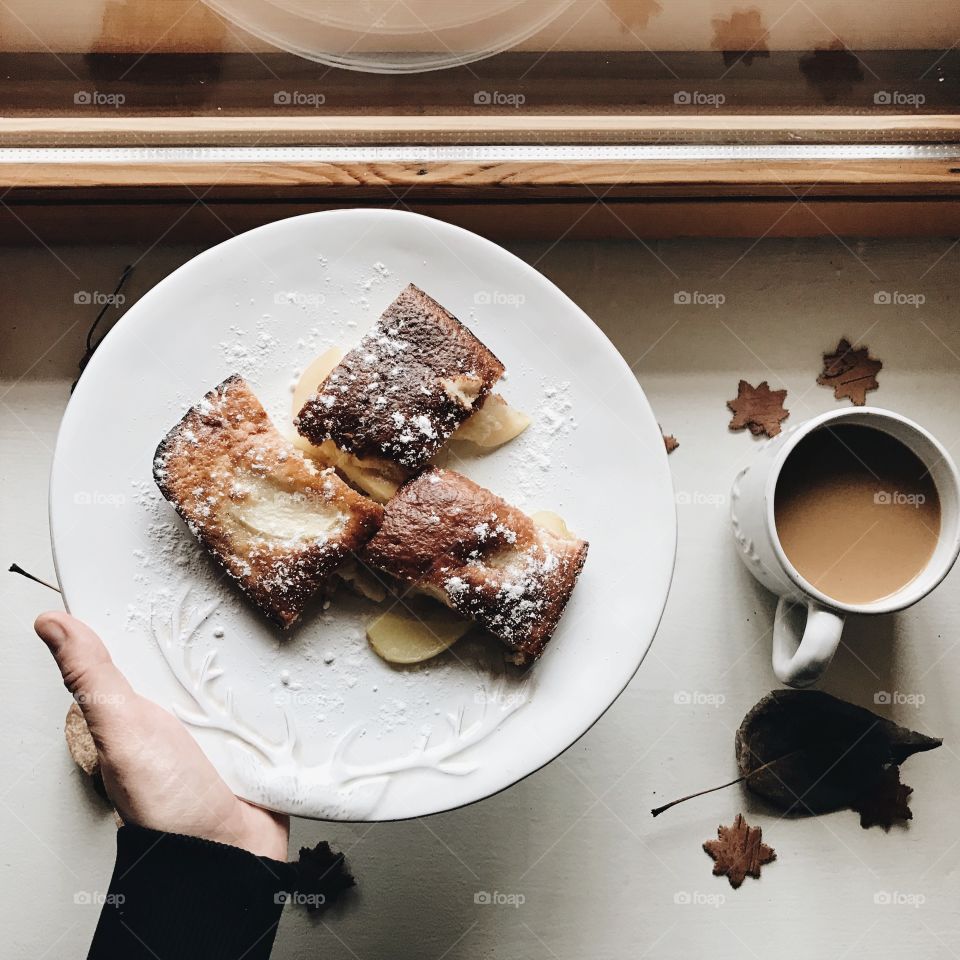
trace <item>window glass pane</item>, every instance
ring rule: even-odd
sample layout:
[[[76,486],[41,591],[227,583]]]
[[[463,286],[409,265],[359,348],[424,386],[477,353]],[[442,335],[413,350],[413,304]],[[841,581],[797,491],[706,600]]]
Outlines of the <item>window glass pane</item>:
[[[960,5],[953,0],[805,0],[759,0],[743,5],[717,0],[384,0],[70,0],[6,0],[0,7],[0,112],[9,120],[33,118],[103,119],[162,117],[266,117],[310,124],[336,117],[368,117],[357,136],[367,140],[481,141],[663,140],[665,129],[673,141],[754,140],[764,125],[743,120],[747,116],[918,117],[955,114],[960,97]],[[195,142],[243,141],[217,124],[195,126]],[[862,137],[881,141],[891,134],[877,123]],[[421,124],[378,124],[377,118],[421,118]],[[590,118],[544,127],[541,117]],[[429,118],[464,118],[460,124],[429,124]],[[309,141],[324,142],[323,130],[313,129]],[[904,121],[892,124],[901,140]],[[953,135],[938,128],[938,139]]]

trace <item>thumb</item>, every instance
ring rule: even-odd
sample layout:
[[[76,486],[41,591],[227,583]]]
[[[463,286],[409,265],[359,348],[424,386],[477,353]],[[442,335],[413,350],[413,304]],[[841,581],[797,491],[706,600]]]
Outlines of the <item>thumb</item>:
[[[121,723],[124,705],[136,697],[130,684],[114,664],[101,639],[89,626],[65,613],[50,612],[39,615],[34,625],[35,630],[50,650],[61,672],[65,686],[74,697],[81,709],[98,747],[111,728]]]

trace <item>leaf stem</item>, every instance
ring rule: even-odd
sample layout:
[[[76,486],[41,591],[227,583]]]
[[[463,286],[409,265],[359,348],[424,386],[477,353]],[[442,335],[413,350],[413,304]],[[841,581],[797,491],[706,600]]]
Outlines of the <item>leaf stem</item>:
[[[803,751],[801,748],[787,753],[766,762],[735,779],[721,785],[694,793],[678,799],[660,807],[651,810],[651,814],[655,817],[672,807],[687,800],[691,799],[732,786],[739,783],[748,781],[749,779],[783,761]]]
[[[667,810],[676,805],[691,799],[732,786],[738,783],[745,781],[746,776],[741,776],[736,779],[715,787],[699,791],[680,798],[659,807],[651,810],[652,817],[656,817]]]
[[[18,564],[14,563],[9,568],[9,572],[15,573],[55,591],[61,593],[60,589],[52,584],[22,569]]]

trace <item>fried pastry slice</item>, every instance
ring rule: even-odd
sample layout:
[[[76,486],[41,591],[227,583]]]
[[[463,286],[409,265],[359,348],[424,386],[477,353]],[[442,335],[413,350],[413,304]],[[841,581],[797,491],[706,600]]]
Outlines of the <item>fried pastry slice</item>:
[[[383,517],[383,507],[352,490],[332,469],[320,469],[280,435],[246,381],[234,375],[209,392],[166,436],[155,453],[153,475],[162,495],[171,502],[198,540],[217,560],[245,594],[266,615],[284,628],[293,624],[336,568],[375,533]]]
[[[300,411],[295,421],[298,432],[317,448],[330,440],[338,450],[376,468],[385,465],[399,471],[402,479],[422,469],[459,426],[481,407],[491,388],[504,372],[503,364],[458,319],[416,286],[410,283],[388,307],[370,332],[339,362]]]
[[[485,627],[513,650],[513,662],[524,666],[539,657],[553,633],[571,595],[587,555],[588,543],[566,532],[555,533],[489,491],[454,471],[432,468],[406,483],[387,505],[383,524],[363,553],[366,562],[436,598]]]

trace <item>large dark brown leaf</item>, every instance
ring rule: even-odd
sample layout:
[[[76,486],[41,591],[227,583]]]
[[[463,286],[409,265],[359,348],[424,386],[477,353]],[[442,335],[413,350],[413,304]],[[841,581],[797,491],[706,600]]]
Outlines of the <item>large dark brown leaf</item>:
[[[900,764],[912,754],[940,747],[942,740],[901,727],[865,709],[818,691],[774,691],[749,710],[736,735],[736,759],[747,788],[784,810],[799,813],[820,813],[850,806],[862,792],[864,784],[874,780],[886,764]]]

